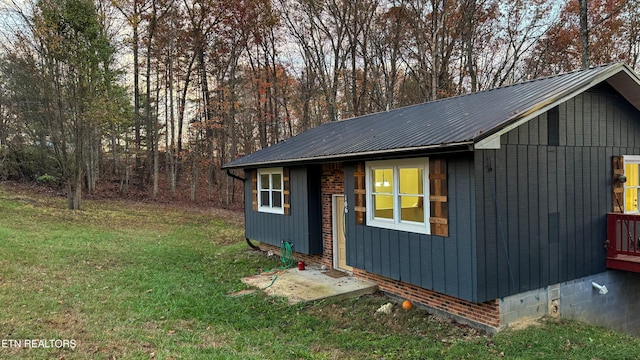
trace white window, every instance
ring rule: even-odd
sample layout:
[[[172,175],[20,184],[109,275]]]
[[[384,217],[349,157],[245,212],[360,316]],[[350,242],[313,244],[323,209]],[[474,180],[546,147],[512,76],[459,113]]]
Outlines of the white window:
[[[283,168],[270,168],[266,169],[258,169],[258,210],[262,212],[267,212],[271,213],[284,214],[283,172]]]
[[[428,158],[419,159],[366,162],[367,180],[367,225],[377,227],[428,234],[430,229],[428,225],[429,213]]]
[[[640,156],[630,156],[624,155],[624,173],[626,177],[626,181],[624,184],[624,213],[640,213],[639,203],[640,183]]]

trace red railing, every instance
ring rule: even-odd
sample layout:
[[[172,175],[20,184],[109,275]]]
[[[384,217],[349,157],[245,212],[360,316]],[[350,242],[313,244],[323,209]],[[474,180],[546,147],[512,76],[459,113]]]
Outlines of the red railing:
[[[631,214],[609,213],[607,217],[607,267],[615,269],[637,272],[640,272],[640,214]]]

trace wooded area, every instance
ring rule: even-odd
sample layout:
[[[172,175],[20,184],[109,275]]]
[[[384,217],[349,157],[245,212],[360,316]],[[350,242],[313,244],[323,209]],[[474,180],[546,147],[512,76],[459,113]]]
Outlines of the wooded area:
[[[100,183],[113,184],[124,195],[136,189],[153,198],[163,195],[226,206],[240,202],[241,194],[231,178],[219,170],[222,164],[323,123],[491,88],[601,64],[622,61],[637,70],[640,66],[640,0],[573,0],[566,2],[547,0],[367,0],[357,1],[335,0],[28,0],[24,2],[0,0],[0,179],[43,182],[65,187],[70,209],[81,208],[82,191],[96,192]]]

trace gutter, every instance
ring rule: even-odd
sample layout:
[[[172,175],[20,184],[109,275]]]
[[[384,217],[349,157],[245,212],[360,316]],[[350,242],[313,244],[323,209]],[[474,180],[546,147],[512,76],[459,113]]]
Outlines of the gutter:
[[[245,182],[246,179],[236,175],[232,173],[230,169],[227,169],[226,174],[234,179],[241,180],[239,181]]]
[[[426,151],[449,153],[464,151],[474,151],[474,140],[453,143],[391,149],[385,150],[377,150],[362,152],[320,156],[299,158],[281,159],[266,161],[249,162],[238,165],[227,166],[230,164],[221,166],[229,173],[229,169],[233,169],[238,168],[242,169],[251,168],[269,165],[286,165],[306,163],[317,163],[337,161],[343,161],[353,159],[379,157],[397,157],[411,153]]]

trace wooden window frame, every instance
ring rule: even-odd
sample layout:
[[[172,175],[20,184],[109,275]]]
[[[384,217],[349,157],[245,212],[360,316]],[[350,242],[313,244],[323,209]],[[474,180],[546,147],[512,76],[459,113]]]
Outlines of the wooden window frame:
[[[624,155],[622,156],[614,156],[613,161],[613,169],[614,173],[613,186],[613,204],[614,212],[628,214],[640,214],[640,210],[629,211],[626,206],[627,190],[632,188],[625,183],[618,181],[618,175],[625,175],[625,169],[627,164],[636,164],[640,165],[640,155]],[[633,188],[640,189],[640,185]]]

